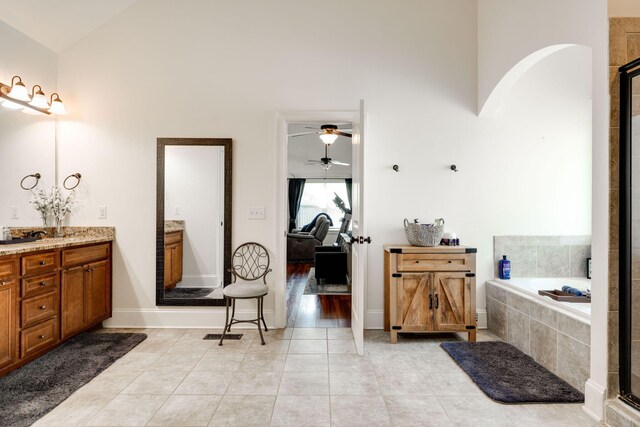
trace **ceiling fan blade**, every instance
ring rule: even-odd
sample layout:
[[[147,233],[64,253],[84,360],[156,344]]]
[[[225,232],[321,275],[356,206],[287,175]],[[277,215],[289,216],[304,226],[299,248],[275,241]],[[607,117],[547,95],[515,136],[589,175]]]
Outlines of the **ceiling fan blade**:
[[[350,164],[338,161],[331,161],[331,163],[336,165],[343,166],[350,166]]]
[[[289,134],[288,137],[295,137],[307,135],[319,134],[323,132],[303,132],[305,133]]]
[[[317,126],[313,127],[309,126],[305,126],[306,129],[314,129],[319,131],[321,129]]]
[[[333,133],[339,135],[346,137],[347,137],[351,138],[353,134],[344,132],[338,130],[334,130]]]
[[[323,164],[324,162],[317,160],[308,160],[306,164],[308,165],[313,164]]]

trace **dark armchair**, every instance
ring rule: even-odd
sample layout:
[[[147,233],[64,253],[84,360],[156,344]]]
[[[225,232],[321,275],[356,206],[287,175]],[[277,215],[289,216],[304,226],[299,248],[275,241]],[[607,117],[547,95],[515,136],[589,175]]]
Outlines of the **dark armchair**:
[[[295,233],[289,233],[287,236],[287,261],[314,261],[315,248],[322,245],[323,241],[327,234],[330,226],[329,221],[326,217],[322,216],[317,219],[315,226],[307,233],[303,232]]]

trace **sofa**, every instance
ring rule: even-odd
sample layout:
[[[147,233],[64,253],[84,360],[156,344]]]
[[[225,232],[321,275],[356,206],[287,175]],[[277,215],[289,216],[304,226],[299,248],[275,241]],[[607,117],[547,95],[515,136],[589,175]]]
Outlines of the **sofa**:
[[[291,262],[299,262],[304,261],[311,262],[314,260],[315,248],[322,245],[325,237],[327,236],[330,226],[329,220],[326,217],[322,216],[317,219],[315,226],[309,232],[287,233],[287,260]]]

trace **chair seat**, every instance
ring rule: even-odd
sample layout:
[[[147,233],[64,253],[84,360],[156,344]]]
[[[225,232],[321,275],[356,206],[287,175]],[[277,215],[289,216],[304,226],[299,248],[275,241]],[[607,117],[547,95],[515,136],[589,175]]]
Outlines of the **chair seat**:
[[[263,296],[268,293],[268,286],[262,284],[250,283],[236,283],[225,287],[223,291],[224,296],[232,298],[255,298]]]

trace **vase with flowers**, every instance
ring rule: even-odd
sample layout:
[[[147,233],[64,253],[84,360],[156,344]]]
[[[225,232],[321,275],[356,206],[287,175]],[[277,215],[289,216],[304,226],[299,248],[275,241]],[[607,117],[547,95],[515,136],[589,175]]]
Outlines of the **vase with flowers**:
[[[29,203],[33,205],[37,212],[39,213],[43,223],[43,227],[48,227],[48,220],[52,209],[51,200],[48,193],[41,189],[37,189],[39,190],[32,191],[32,196]]]
[[[75,207],[74,191],[70,191],[65,197],[60,187],[54,185],[51,190],[50,194],[51,208],[51,212],[54,220],[55,232],[55,237],[64,237],[63,224],[67,214]]]

